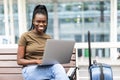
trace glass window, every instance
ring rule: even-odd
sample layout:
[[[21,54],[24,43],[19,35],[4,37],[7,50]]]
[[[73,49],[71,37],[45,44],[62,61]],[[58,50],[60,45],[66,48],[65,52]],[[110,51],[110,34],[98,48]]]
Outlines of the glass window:
[[[117,32],[118,34],[117,39],[119,43],[120,39],[120,0],[118,0],[118,2],[117,6],[118,4],[117,8],[118,12],[117,15],[118,13],[117,20],[117,25],[118,23]]]
[[[86,35],[88,30],[93,33],[91,34],[94,35],[93,40],[93,41],[100,42],[105,42],[110,40],[109,34],[110,30],[110,1],[98,1],[90,2],[92,1],[88,1],[86,2],[69,3],[63,3],[59,4],[58,8],[59,22],[60,26],[59,24],[60,35],[60,39],[70,39],[74,40],[73,39],[80,42],[85,42],[87,38],[86,39],[87,35],[85,37],[85,33]],[[77,39],[76,37],[77,35]]]
[[[4,22],[5,24],[4,15],[4,5],[2,4],[0,4],[0,26],[1,32],[0,30],[0,35],[5,35],[5,27],[3,26],[5,26]]]
[[[18,13],[17,0],[14,0],[10,2],[7,0],[6,1],[2,0],[1,0],[0,9],[0,30],[1,28],[0,35],[0,44],[13,44],[17,43],[19,29],[18,31]]]
[[[87,34],[86,36],[88,29],[92,34],[93,37],[92,41],[99,42],[109,42],[110,40],[110,1],[108,0],[103,0],[101,1],[89,1],[75,2],[69,3],[71,2],[62,3],[58,3],[57,9],[58,21],[58,27],[57,27],[59,31],[58,30],[58,35],[59,39],[65,39],[74,40],[77,42],[86,42],[87,40]],[[38,4],[44,4],[47,6],[49,18],[48,22],[48,26],[47,33],[54,37],[54,29],[55,28],[54,23],[54,3],[50,1],[50,3],[49,3],[46,1],[40,1],[26,0],[26,11],[27,25],[27,29],[29,29],[31,25],[32,14],[34,7]],[[17,43],[18,39],[19,32],[18,23],[18,7],[17,0],[13,0],[13,6],[12,4],[13,12],[14,33],[15,43]],[[4,5],[2,4],[0,4],[0,27],[1,31],[0,32],[0,36],[5,36],[6,32],[5,24],[6,22],[4,19],[4,13],[5,13],[4,9]],[[119,12],[119,3],[120,1],[118,0],[118,14]],[[9,16],[8,18],[8,24],[10,24],[10,18]],[[119,30],[118,32],[118,41],[119,39]],[[119,22],[119,14],[118,16],[118,24]],[[119,23],[118,25],[118,31],[119,29]],[[11,29],[11,27],[9,31],[10,34]],[[11,25],[8,25],[8,29],[9,27]],[[9,13],[8,11],[8,17],[9,15]],[[9,11],[9,7],[8,10]],[[3,3],[3,0],[2,1]]]
[[[14,28],[14,32],[15,36],[14,34],[15,40],[15,44],[19,43],[18,42],[19,36],[19,31],[18,18],[18,8],[17,1],[14,0],[13,5],[13,16]]]

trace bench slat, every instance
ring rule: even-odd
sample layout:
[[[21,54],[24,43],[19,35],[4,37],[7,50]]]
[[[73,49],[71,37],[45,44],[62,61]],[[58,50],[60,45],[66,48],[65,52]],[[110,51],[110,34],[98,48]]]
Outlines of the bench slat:
[[[0,80],[23,80],[22,75],[20,74],[0,74]]]
[[[17,49],[12,48],[14,49],[5,48],[4,49],[0,49],[0,54],[17,54]]]
[[[23,67],[19,65],[18,65],[16,61],[0,61],[0,67]]]
[[[8,74],[6,73],[13,74],[17,74],[20,73],[18,74],[22,73],[22,68],[0,68],[0,74]]]
[[[0,54],[0,60],[16,60],[17,56],[15,53],[15,55],[11,54],[13,55],[8,54],[7,56],[6,54],[4,55],[3,56],[4,52],[1,56]],[[71,60],[75,60],[75,55],[72,55]]]
[[[75,67],[75,61],[70,61],[70,63],[66,64],[61,64],[65,67],[63,68],[67,68],[68,66],[68,68],[73,67]]]
[[[75,62],[76,57],[74,53],[71,58],[71,60],[74,60]]]
[[[17,56],[18,55],[0,55],[0,61],[3,60],[7,60],[5,61],[9,60],[7,61],[16,60]]]

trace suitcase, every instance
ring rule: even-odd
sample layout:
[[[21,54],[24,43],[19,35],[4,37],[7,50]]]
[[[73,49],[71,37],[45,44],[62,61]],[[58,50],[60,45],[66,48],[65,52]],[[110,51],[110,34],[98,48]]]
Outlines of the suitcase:
[[[88,30],[88,41],[89,55],[89,66],[88,70],[90,75],[90,80],[113,80],[113,75],[111,66],[107,64],[101,63],[97,63],[96,59],[95,61],[94,59],[92,64],[91,61],[91,51],[90,38],[90,33]]]

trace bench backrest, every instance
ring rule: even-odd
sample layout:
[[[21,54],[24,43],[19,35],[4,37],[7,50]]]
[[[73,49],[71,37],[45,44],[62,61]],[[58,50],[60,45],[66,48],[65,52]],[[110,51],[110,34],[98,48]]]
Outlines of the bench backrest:
[[[22,66],[18,65],[17,64],[16,60],[17,54],[17,49],[15,48],[6,48],[4,49],[0,49],[0,80],[23,80],[21,72],[22,70]],[[68,64],[63,64],[64,67],[66,71],[67,72],[70,67],[74,67],[75,65],[75,53],[73,53],[73,55],[71,59],[71,62]]]

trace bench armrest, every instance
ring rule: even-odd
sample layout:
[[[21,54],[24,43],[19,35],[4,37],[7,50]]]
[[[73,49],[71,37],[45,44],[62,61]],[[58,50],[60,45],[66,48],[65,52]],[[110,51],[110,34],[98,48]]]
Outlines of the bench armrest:
[[[70,80],[74,80],[74,78],[76,75],[76,70],[79,68],[77,67],[73,67],[75,68],[70,68],[67,73],[67,74],[70,79]]]

